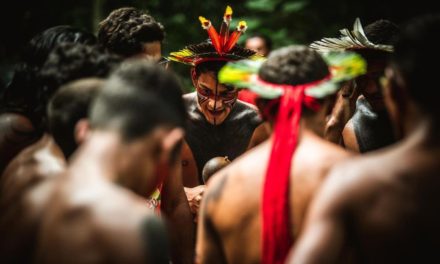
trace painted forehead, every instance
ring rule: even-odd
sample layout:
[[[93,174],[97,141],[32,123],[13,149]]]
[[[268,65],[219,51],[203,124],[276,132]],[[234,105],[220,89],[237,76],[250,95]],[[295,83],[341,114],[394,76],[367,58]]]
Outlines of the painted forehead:
[[[217,90],[218,92],[222,92],[226,91],[229,92],[233,92],[235,91],[235,87],[232,87],[234,86],[219,83],[217,86]],[[202,89],[208,89],[213,91],[216,90],[215,83],[208,83],[201,81],[199,81],[198,86]]]
[[[228,84],[218,83],[218,79],[215,72],[207,72],[199,75],[198,80],[199,87],[202,88],[208,89],[215,90],[218,85],[217,89],[220,91],[226,90],[230,91],[234,90],[234,86]]]

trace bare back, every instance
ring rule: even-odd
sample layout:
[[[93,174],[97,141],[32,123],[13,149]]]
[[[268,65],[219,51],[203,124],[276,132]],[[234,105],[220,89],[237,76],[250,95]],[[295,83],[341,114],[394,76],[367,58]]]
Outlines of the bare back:
[[[168,257],[165,233],[161,222],[148,207],[146,201],[133,193],[108,181],[94,177],[87,178],[81,171],[63,175],[58,181],[54,192],[51,198],[50,208],[45,215],[39,237],[39,247],[36,255],[39,262],[50,263],[167,263]]]
[[[338,263],[348,256],[363,263],[435,263],[439,261],[438,249],[440,245],[438,238],[440,234],[440,211],[438,186],[440,186],[440,164],[438,159],[440,152],[438,147],[415,143],[407,140],[394,146],[339,165],[332,171],[312,205],[305,230],[293,255],[292,263],[316,263],[325,259],[327,263]]]
[[[240,158],[215,176],[209,185],[202,208],[202,223],[199,227],[199,233],[197,251],[201,263],[211,263],[214,258],[209,247],[217,248],[224,256],[218,263],[261,263],[261,200],[263,183],[267,168],[271,147],[271,140],[268,140]],[[290,204],[292,215],[292,236],[296,239],[301,229],[305,213],[312,198],[327,172],[336,163],[350,155],[337,146],[325,141],[312,134],[303,137],[296,150],[291,171],[290,192]],[[213,243],[212,237],[218,236],[217,245],[209,246]]]
[[[5,171],[0,181],[0,234],[0,258],[4,261],[9,262],[29,262],[33,255],[35,247],[35,236],[37,232],[41,217],[44,213],[52,178],[65,170],[65,162],[60,149],[56,146],[51,138],[47,135],[42,137],[39,141],[22,151],[9,165]]]
[[[368,263],[411,263],[436,262],[440,260],[438,253],[440,246],[440,203],[439,205],[440,195],[438,188],[440,184],[440,165],[439,160],[440,154],[439,150],[431,152],[408,148],[371,157],[353,164],[345,168],[346,173],[368,171],[368,173],[361,173],[355,188],[349,192],[357,192],[356,196],[352,195],[347,209],[353,212],[352,222],[346,223],[354,228],[353,234],[348,237],[346,243],[352,245],[357,257]],[[381,163],[385,166],[377,166]]]

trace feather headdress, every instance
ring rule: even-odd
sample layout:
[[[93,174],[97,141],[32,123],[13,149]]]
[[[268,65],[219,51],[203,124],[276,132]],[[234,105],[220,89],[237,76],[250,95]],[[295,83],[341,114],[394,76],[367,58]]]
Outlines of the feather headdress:
[[[199,18],[203,29],[207,31],[210,41],[197,44],[190,45],[179,51],[170,53],[169,59],[175,61],[194,66],[205,61],[214,61],[218,60],[223,61],[232,61],[244,59],[255,59],[262,58],[253,51],[236,45],[237,42],[240,37],[247,29],[247,25],[245,21],[240,21],[237,26],[235,31],[231,33],[229,32],[229,28],[233,12],[231,7],[227,6],[220,29],[220,35],[212,24],[211,21],[201,16]]]
[[[340,51],[351,50],[355,51],[363,49],[367,49],[388,52],[393,52],[393,46],[391,45],[376,44],[369,41],[365,33],[362,25],[359,18],[356,18],[353,27],[351,31],[346,28],[340,30],[341,36],[338,38],[324,38],[321,40],[313,42],[310,46],[311,48],[323,53],[334,51]]]
[[[305,90],[305,94],[314,98],[320,99],[334,93],[339,89],[341,82],[352,79],[366,73],[366,62],[361,56],[353,52],[331,52],[322,55],[324,59],[329,66],[330,74],[330,78],[322,82],[316,83],[316,85]],[[258,71],[265,60],[261,59],[256,61],[246,60],[231,62],[224,66],[219,73],[219,82],[230,84],[238,88],[247,88],[259,95],[261,98],[272,99],[277,98],[283,95],[285,86],[290,86],[288,85],[270,84],[261,80],[258,76]]]

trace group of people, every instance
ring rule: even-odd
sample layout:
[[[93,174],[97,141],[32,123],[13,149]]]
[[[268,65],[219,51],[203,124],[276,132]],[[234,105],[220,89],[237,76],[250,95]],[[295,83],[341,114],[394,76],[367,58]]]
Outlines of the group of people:
[[[435,96],[435,62],[439,55],[430,45],[439,39],[440,15],[428,15],[413,19],[401,28],[383,18],[364,27],[357,18],[352,29],[342,29],[339,38],[325,38],[307,45],[292,45],[273,50],[268,36],[256,34],[247,38],[243,47],[236,43],[248,27],[243,20],[231,32],[232,10],[228,5],[218,27],[207,18],[199,17],[202,29],[206,31],[209,39],[164,56],[161,52],[166,29],[151,14],[128,6],[114,10],[100,23],[97,35],[69,26],[56,26],[45,30],[30,40],[0,100],[0,262],[5,263],[336,263],[346,262],[389,263],[437,261],[437,223],[440,217],[435,205],[437,178],[440,171],[439,110]],[[172,71],[173,62],[187,64],[195,92],[184,94],[178,78]]]

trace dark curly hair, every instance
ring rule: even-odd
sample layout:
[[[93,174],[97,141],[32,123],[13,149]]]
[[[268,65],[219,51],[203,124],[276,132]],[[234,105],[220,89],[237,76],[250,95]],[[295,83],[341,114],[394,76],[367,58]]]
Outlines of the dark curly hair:
[[[316,51],[312,50],[305,46],[289,46],[274,51],[263,64],[259,71],[259,76],[265,81],[278,84],[296,85],[308,83],[322,79],[329,74],[328,66],[321,56]]]
[[[99,24],[98,35],[98,40],[101,45],[110,51],[123,56],[128,57],[135,55],[142,52],[144,43],[157,41],[162,42],[165,36],[164,27],[150,15],[137,9],[130,7],[124,7],[111,12],[108,17]]]
[[[36,107],[36,115],[41,126],[45,127],[45,112],[47,103],[55,92],[63,85],[71,81],[89,77],[106,77],[116,65],[120,63],[122,59],[118,55],[111,54],[96,46],[68,43],[64,43],[55,48],[50,54],[40,73],[40,82],[37,86],[38,88],[37,93],[38,107]]]
[[[400,30],[398,26],[392,22],[384,19],[380,19],[373,22],[367,25],[364,29],[365,34],[370,41],[377,44],[393,45],[396,41]]]
[[[291,45],[271,52],[267,60],[263,64],[259,71],[259,77],[265,81],[272,83],[279,84],[296,85],[305,84],[320,80],[327,76],[329,72],[328,66],[322,57],[315,51],[305,46],[297,46]],[[263,112],[271,114],[268,116],[264,116],[265,119],[272,119],[277,115],[279,106],[279,101],[271,105],[271,108]],[[303,116],[312,114],[313,112],[307,108],[303,108]],[[268,106],[268,100],[264,99],[258,99],[258,103]]]
[[[373,22],[367,25],[364,29],[365,34],[370,41],[376,44],[394,45],[398,37],[400,30],[398,26],[392,22],[384,19],[380,19]],[[361,49],[355,51],[364,57],[367,61],[371,63],[375,61],[388,61],[390,53],[385,51],[368,49]]]
[[[15,67],[13,78],[2,95],[0,100],[1,112],[15,112],[30,117],[32,122],[32,116],[36,106],[38,105],[36,84],[39,83],[39,73],[51,51],[58,45],[62,43],[69,43],[96,44],[97,40],[94,35],[84,30],[66,25],[62,25],[49,28],[33,37],[25,48],[21,55],[21,61]]]

